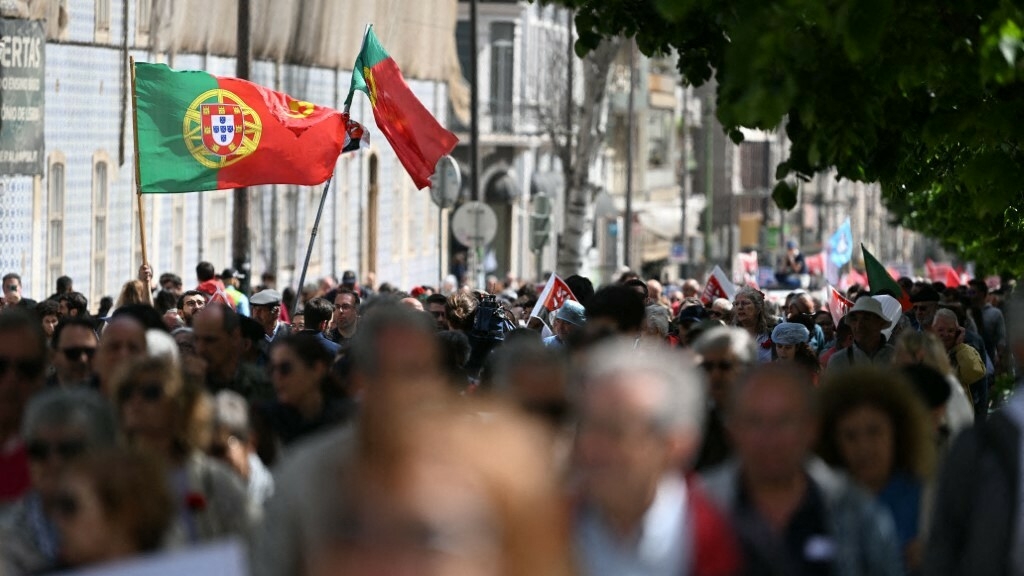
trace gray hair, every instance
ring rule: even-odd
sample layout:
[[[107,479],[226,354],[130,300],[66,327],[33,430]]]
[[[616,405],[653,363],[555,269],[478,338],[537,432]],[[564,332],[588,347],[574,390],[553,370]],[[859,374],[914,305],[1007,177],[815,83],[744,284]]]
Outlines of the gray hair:
[[[725,298],[716,298],[712,303],[712,308],[715,306],[720,306],[724,312],[730,312],[733,310],[733,306],[732,302]]]
[[[703,372],[698,370],[688,356],[662,348],[646,349],[641,351],[634,348],[632,339],[615,338],[597,346],[583,360],[578,391],[584,396],[592,387],[606,385],[613,376],[627,376],[617,381],[623,386],[635,387],[655,385],[660,398],[650,416],[652,424],[661,432],[694,432],[701,435],[706,409],[706,383]],[[640,373],[652,378],[636,378]]]
[[[237,437],[242,441],[248,441],[250,432],[249,405],[245,398],[236,392],[229,390],[222,390],[213,397],[213,406],[214,424],[225,429],[232,435]]]
[[[669,315],[669,311],[663,306],[659,304],[652,304],[645,307],[645,319],[648,325],[657,329],[660,335],[664,337],[668,334],[670,320]]]
[[[732,327],[717,327],[709,330],[701,335],[692,345],[694,351],[699,354],[704,354],[711,351],[717,351],[728,348],[738,361],[746,365],[751,365],[757,361],[758,355],[755,341],[745,329]]]
[[[940,308],[936,312],[933,318],[932,323],[934,325],[936,320],[943,318],[952,322],[955,326],[959,326],[959,322],[956,314],[952,311],[948,309]]]
[[[22,438],[30,439],[42,428],[48,426],[74,426],[82,428],[86,433],[91,448],[104,448],[113,446],[117,438],[117,427],[113,411],[108,402],[97,392],[87,388],[80,387],[68,389],[56,388],[44,391],[32,398],[27,406],[22,424]]]

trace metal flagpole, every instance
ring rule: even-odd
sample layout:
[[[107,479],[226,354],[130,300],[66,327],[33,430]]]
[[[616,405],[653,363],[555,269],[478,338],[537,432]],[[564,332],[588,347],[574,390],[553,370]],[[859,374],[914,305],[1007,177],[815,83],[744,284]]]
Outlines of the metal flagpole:
[[[330,185],[333,179],[333,174],[325,183],[312,230],[310,239],[296,292],[296,298],[291,311],[291,317],[294,318],[297,312],[299,304],[301,300],[302,291],[316,236],[317,236],[320,222]]]
[[[130,55],[129,59],[132,96],[133,126],[135,177],[137,199],[142,260],[142,265],[148,265],[148,259],[147,254],[144,209],[144,205],[142,197],[139,156],[138,125],[135,64],[134,57]]]

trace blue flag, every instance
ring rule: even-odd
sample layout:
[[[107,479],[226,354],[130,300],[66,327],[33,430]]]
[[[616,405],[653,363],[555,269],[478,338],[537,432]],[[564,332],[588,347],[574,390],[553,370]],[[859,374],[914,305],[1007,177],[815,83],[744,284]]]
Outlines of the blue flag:
[[[831,237],[829,241],[829,261],[838,268],[846,264],[851,260],[853,251],[853,243],[851,223],[848,217]]]

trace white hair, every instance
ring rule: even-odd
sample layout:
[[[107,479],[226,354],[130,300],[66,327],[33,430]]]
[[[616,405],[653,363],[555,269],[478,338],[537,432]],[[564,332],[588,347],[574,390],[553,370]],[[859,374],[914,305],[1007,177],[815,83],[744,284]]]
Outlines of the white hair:
[[[959,326],[959,322],[957,317],[955,313],[948,309],[944,309],[937,309],[932,321],[933,326],[938,319],[943,318],[951,322],[956,326]]]
[[[733,354],[740,363],[750,365],[757,361],[758,355],[755,341],[746,330],[734,327],[716,327],[709,330],[701,335],[693,344],[693,350],[698,354],[727,349]]]
[[[180,352],[176,341],[173,336],[162,330],[150,328],[146,330],[146,335],[147,355],[151,358],[163,357],[177,367],[180,367]]]
[[[581,393],[585,395],[596,387],[615,385],[626,387],[656,387],[655,392],[659,398],[650,417],[651,423],[661,432],[690,432],[701,433],[706,409],[706,382],[703,372],[697,369],[690,357],[677,351],[660,348],[645,349],[641,351],[634,348],[633,340],[617,338],[597,346],[587,354],[580,376],[582,386]],[[649,378],[636,378],[642,374]],[[627,376],[615,380],[614,376]]]

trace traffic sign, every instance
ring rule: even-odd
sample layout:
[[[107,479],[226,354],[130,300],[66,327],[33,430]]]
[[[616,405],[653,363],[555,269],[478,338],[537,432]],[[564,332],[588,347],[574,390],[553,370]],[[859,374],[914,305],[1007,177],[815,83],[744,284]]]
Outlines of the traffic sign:
[[[445,155],[438,160],[434,172],[430,178],[430,192],[433,202],[441,209],[450,207],[454,204],[458,197],[461,185],[461,174],[457,164],[451,156]]]
[[[495,237],[497,230],[497,218],[493,209],[485,203],[474,201],[465,203],[456,210],[452,218],[451,224],[452,232],[456,239],[463,244],[470,247],[479,247],[490,243]]]

